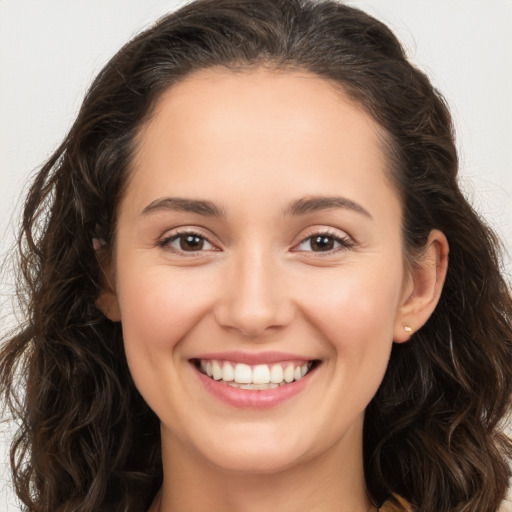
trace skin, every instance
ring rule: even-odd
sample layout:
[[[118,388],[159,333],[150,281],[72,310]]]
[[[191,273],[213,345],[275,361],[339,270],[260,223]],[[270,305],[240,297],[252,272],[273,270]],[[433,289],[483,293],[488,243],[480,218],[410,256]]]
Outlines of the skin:
[[[448,245],[442,233],[432,232],[423,256],[411,272],[405,272],[401,231],[401,204],[387,174],[380,127],[358,106],[324,80],[308,74],[260,69],[236,73],[218,70],[201,70],[167,91],[159,101],[154,115],[140,133],[132,173],[118,213],[118,226],[111,264],[106,270],[109,283],[96,303],[110,319],[122,322],[127,358],[136,386],[162,422],[164,484],[151,510],[164,512],[213,511],[253,512],[267,509],[353,512],[375,510],[366,495],[362,464],[362,431],[365,408],[382,382],[393,342],[406,342],[412,335],[404,330],[405,323],[417,331],[429,317],[438,300],[446,272]],[[273,408],[241,409],[212,398],[198,378],[190,359],[204,353],[229,350],[257,353],[278,350],[321,361],[301,393]],[[221,217],[153,206],[165,196],[210,201],[222,212]],[[342,197],[352,202],[299,214],[286,213],[293,201],[316,197]],[[184,251],[176,230],[202,235],[202,250]],[[310,243],[312,235],[326,234],[333,250],[325,251]]]

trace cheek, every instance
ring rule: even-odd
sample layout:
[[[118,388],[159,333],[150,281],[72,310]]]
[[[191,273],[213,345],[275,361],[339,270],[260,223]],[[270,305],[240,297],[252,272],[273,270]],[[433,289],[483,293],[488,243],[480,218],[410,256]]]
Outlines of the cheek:
[[[384,271],[385,265],[380,263],[375,265],[353,264],[322,272],[303,274],[300,288],[295,288],[299,301],[298,306],[313,329],[312,333],[322,346],[324,375],[328,383],[317,409],[319,413],[315,420],[319,428],[325,429],[327,442],[335,442],[363,412],[379,388],[387,368],[393,339],[393,322],[401,294],[401,270]]]
[[[160,412],[174,410],[179,406],[180,397],[162,391],[168,389],[179,389],[182,377],[181,372],[184,354],[180,349],[182,340],[195,329],[201,318],[208,312],[211,301],[206,287],[199,289],[198,284],[203,280],[192,272],[177,272],[173,269],[164,265],[147,268],[126,265],[118,274],[118,282],[123,284],[118,291],[125,352],[131,375],[138,390],[152,409]]]
[[[129,272],[120,280],[123,284],[119,294],[125,347],[128,359],[137,364],[138,360],[156,359],[165,352],[167,356],[186,334],[191,331],[208,309],[211,299],[208,295],[208,287],[199,288],[198,283],[202,283],[202,278],[195,273],[177,273],[164,266],[138,273],[133,271]]]
[[[394,320],[396,316],[401,295],[402,273],[397,267],[386,270],[379,266],[371,267],[367,270],[363,267],[346,267],[346,268],[325,276],[320,280],[302,281],[304,290],[308,290],[302,299],[303,308],[311,322],[329,344],[331,349],[337,352],[350,353],[354,356],[363,359],[367,352],[371,352],[382,361],[386,363],[393,336]]]

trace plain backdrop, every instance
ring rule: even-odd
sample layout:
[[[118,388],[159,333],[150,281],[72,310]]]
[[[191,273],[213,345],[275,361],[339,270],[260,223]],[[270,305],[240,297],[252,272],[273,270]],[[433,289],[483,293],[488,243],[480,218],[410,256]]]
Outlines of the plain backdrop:
[[[184,3],[170,0],[0,0],[0,257],[12,246],[13,233],[19,218],[21,198],[30,177],[59,144],[72,123],[88,85],[107,60],[130,38],[165,13]],[[358,6],[388,23],[405,45],[411,60],[428,74],[432,81],[445,95],[454,115],[461,161],[461,182],[466,195],[502,238],[508,251],[512,250],[512,0],[355,0],[347,3]],[[9,488],[6,445],[10,435],[8,430],[0,440],[0,510],[11,512],[19,510]],[[1,322],[9,323],[9,298],[12,294],[9,275],[4,272],[0,280]],[[508,256],[504,260],[511,284],[512,259]]]

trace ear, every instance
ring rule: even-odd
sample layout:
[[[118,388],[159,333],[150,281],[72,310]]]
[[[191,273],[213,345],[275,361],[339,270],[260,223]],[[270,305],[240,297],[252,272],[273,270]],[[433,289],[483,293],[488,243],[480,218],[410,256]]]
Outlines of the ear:
[[[398,343],[408,341],[413,333],[421,328],[432,314],[439,300],[445,280],[448,266],[449,245],[445,236],[440,230],[432,230],[430,234],[424,251],[414,263],[404,287],[400,305],[395,319],[394,332],[394,341]]]
[[[106,256],[104,244],[97,239],[93,239],[93,245],[97,258],[100,269],[100,280],[101,290],[95,302],[96,307],[108,318],[113,322],[117,322],[121,321],[121,315],[115,287],[115,276],[113,270],[112,258]]]

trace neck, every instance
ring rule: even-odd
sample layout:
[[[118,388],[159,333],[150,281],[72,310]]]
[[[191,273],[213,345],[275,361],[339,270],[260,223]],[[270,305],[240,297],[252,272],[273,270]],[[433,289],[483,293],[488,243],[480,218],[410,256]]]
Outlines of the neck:
[[[363,471],[361,429],[347,435],[335,445],[323,453],[303,460],[290,467],[264,474],[228,470],[218,466],[190,451],[169,433],[162,429],[162,439],[164,474],[163,486],[149,512],[241,512],[259,512],[263,510],[279,510],[285,512],[304,510],[311,512],[367,512],[376,510],[371,504],[366,491]]]

